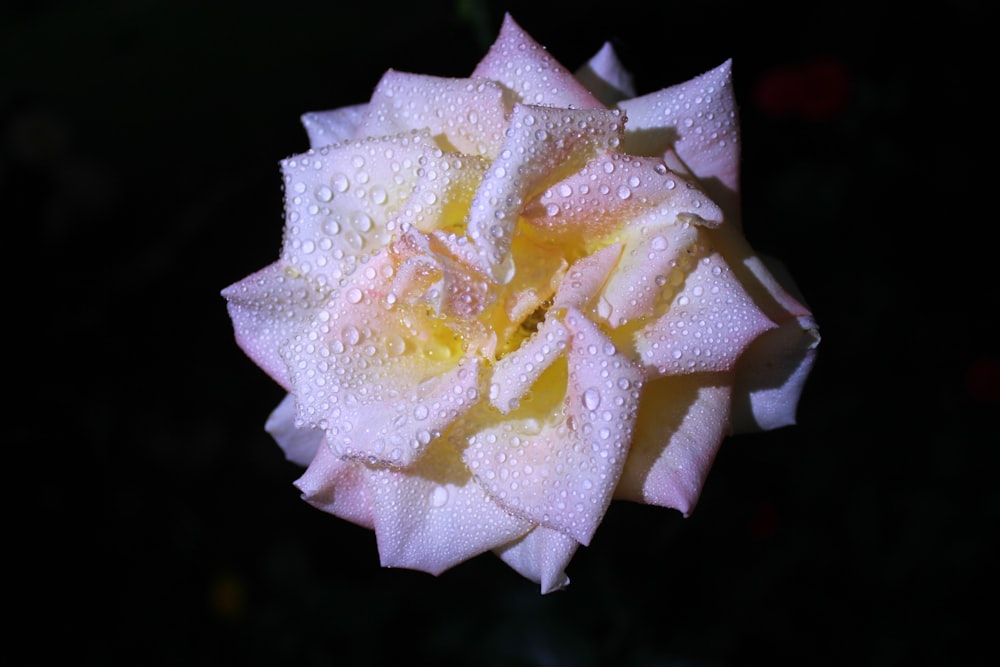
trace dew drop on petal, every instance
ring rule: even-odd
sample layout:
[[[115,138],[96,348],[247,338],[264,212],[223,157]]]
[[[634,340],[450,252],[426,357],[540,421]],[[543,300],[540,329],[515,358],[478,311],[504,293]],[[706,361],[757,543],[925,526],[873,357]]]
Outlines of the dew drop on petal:
[[[600,406],[601,398],[600,392],[596,389],[592,387],[584,391],[582,398],[583,406],[589,410],[595,410]]]

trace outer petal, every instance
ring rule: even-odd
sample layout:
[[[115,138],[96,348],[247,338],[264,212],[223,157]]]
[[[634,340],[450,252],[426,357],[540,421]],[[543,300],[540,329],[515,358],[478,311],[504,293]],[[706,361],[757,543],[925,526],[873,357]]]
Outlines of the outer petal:
[[[820,338],[816,322],[810,316],[785,321],[780,326],[757,339],[744,354],[737,367],[737,379],[734,390],[733,423],[734,432],[739,433],[773,429],[795,423],[798,403],[807,378],[813,366]]]
[[[490,499],[479,485],[475,483],[462,463],[458,451],[445,440],[439,438],[415,465],[408,469],[367,468],[368,485],[373,501],[374,524],[382,566],[415,569],[437,574],[465,560],[522,536],[532,527],[530,523],[508,513]]]
[[[624,68],[610,43],[605,42],[601,49],[583,66],[574,73],[576,79],[604,104],[609,106],[623,99],[635,97],[636,93],[631,73]]]
[[[291,388],[291,380],[282,356],[283,346],[308,325],[313,313],[326,299],[326,293],[279,261],[224,289],[222,294],[228,301],[227,308],[233,324],[237,343],[252,360],[286,390]]]
[[[334,144],[338,144],[346,141],[353,137],[356,128],[366,114],[367,104],[359,104],[325,111],[309,112],[302,115],[301,120],[309,138],[310,148],[315,149]]]
[[[614,498],[675,508],[687,516],[694,508],[715,456],[728,428],[731,374],[694,374],[664,378],[648,383],[644,389],[631,450]]]
[[[753,251],[742,234],[732,227],[724,226],[710,232],[714,247],[718,248],[756,305],[779,328],[762,336],[746,351],[737,368],[736,390],[734,396],[734,429],[736,433],[774,428],[794,423],[797,405],[806,379],[813,365],[820,336],[817,324],[808,308],[795,296],[797,289],[783,267],[765,259]]]
[[[474,77],[491,79],[500,83],[515,93],[523,103],[565,108],[589,109],[603,108],[602,104],[540,45],[506,13],[497,39],[473,73]]]
[[[428,130],[444,149],[457,151],[467,155],[484,155],[495,156],[502,140],[506,113],[503,90],[497,83],[484,79],[457,79],[405,73],[390,70],[382,78],[375,90],[364,119],[355,132],[357,138],[408,133],[413,130]]]
[[[618,106],[629,115],[624,147],[626,152],[638,155],[662,155],[671,145],[680,158],[705,186],[715,199],[717,192],[710,182],[715,181],[731,192],[739,192],[739,135],[737,111],[731,78],[732,62],[728,60],[720,66],[688,81],[644,96],[622,101]]]
[[[324,441],[318,449],[316,455],[305,472],[295,483],[302,493],[303,499],[319,509],[366,528],[373,529],[375,525],[373,505],[367,486],[366,471],[363,465],[355,462],[344,461],[332,453]]]
[[[563,407],[539,418],[532,414],[532,401],[524,401],[521,408],[498,426],[485,428],[471,437],[464,455],[465,462],[492,498],[513,513],[566,534],[582,544],[589,542],[609,504],[629,447],[642,378],[640,369],[618,351],[596,326],[579,311],[568,310],[564,323],[573,335],[567,357],[568,374]],[[553,395],[558,384],[550,374],[549,379]]]
[[[683,286],[663,316],[636,332],[636,350],[651,377],[697,372],[719,372],[732,370],[746,348],[762,334],[776,326],[756,305],[737,279],[721,255],[713,253],[697,261],[692,271],[685,277]]]
[[[301,422],[324,429],[331,448],[337,455],[401,466],[410,465],[434,438],[478,400],[479,363],[477,358],[464,358],[451,333],[419,308],[407,308],[403,303],[391,308],[384,288],[393,269],[387,252],[379,254],[353,275],[348,283],[316,315],[309,328],[296,337],[285,351]]]
[[[538,525],[521,539],[494,550],[502,560],[524,577],[541,585],[541,592],[545,594],[561,589],[569,584],[569,579],[565,573],[565,569],[580,545],[577,541],[562,533]]]
[[[282,258],[288,266],[323,285],[335,286],[355,267],[361,258],[388,244],[396,230],[390,225],[393,214],[409,196],[418,173],[423,167],[420,159],[435,160],[439,150],[427,135],[413,134],[351,142],[310,151],[284,160],[282,164],[285,186],[286,223]]]
[[[544,179],[554,179],[553,174],[579,166],[600,151],[613,149],[619,145],[624,120],[618,111],[559,109],[518,104],[514,109],[499,156],[488,171],[472,201],[467,228],[468,235],[479,249],[480,265],[500,283],[508,283],[514,274],[510,251],[515,229],[527,197],[545,184]]]
[[[272,412],[265,425],[265,430],[270,433],[285,453],[287,459],[304,467],[309,465],[324,441],[324,434],[320,429],[296,426],[296,413],[294,396],[288,393],[281,402]]]

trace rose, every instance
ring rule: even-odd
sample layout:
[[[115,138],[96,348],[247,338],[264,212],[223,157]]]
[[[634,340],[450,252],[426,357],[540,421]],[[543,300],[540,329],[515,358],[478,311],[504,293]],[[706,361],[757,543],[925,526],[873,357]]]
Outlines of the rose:
[[[578,546],[588,544],[613,498],[660,505],[691,513],[722,438],[731,433],[790,424],[819,339],[811,314],[779,282],[744,240],[738,215],[738,129],[729,62],[682,84],[639,98],[609,45],[573,77],[507,15],[498,39],[469,79],[450,79],[388,71],[367,104],[303,115],[312,148],[283,161],[286,225],[280,260],[224,290],[239,345],[289,393],[265,425],[291,460],[308,467],[296,484],[308,503],[375,531],[381,564],[437,573],[490,549],[547,593],[568,583],[564,570]]]

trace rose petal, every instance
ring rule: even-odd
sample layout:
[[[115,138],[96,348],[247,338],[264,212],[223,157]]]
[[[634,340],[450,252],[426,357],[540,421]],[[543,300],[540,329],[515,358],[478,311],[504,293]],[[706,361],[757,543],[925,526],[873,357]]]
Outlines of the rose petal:
[[[636,93],[631,73],[623,67],[613,47],[609,42],[605,42],[600,50],[583,66],[574,73],[575,78],[582,84],[598,99],[604,104],[610,106],[623,99],[635,97]]]
[[[321,430],[313,428],[296,426],[296,412],[294,396],[288,393],[269,416],[265,425],[265,429],[275,440],[283,450],[288,460],[304,467],[310,464],[324,440],[324,434]]]
[[[580,545],[577,541],[562,533],[542,526],[537,526],[522,538],[494,550],[502,560],[524,577],[541,585],[541,593],[546,594],[563,588],[569,584],[569,579],[565,573],[565,569]]]
[[[797,297],[798,289],[780,264],[768,261],[753,250],[738,229],[725,225],[709,233],[714,247],[718,248],[756,305],[779,328],[762,336],[746,351],[737,368],[733,416],[735,433],[774,428],[795,423],[795,414],[805,381],[811,370],[820,338],[818,327],[809,309]]]
[[[707,225],[715,226],[721,223],[722,213],[708,198],[685,179],[669,171],[660,158],[638,158],[617,153],[603,153],[591,159],[587,164],[558,183],[553,185],[527,203],[523,213],[524,219],[547,237],[563,243],[575,241],[583,237],[593,245],[608,235],[631,226],[633,220],[655,206],[660,206],[666,221],[666,214],[697,216]]]
[[[495,156],[502,141],[506,111],[502,89],[497,83],[484,79],[458,79],[406,73],[390,70],[383,77],[374,91],[364,119],[356,129],[355,137],[384,136],[409,132],[413,130],[427,130],[444,150],[456,150],[462,154]]]
[[[597,313],[614,328],[653,317],[665,309],[673,292],[691,266],[698,236],[698,227],[686,218],[680,218],[668,207],[656,209],[631,223],[625,237],[626,241],[617,266],[611,273],[597,302]]]
[[[605,335],[579,311],[567,310],[564,323],[572,335],[567,358],[568,379],[560,375],[558,366],[551,366],[532,389],[534,396],[497,426],[487,426],[469,438],[464,460],[491,497],[511,512],[564,533],[583,544],[588,544],[607,508],[627,454],[642,381],[642,371],[612,345]]]
[[[612,244],[580,259],[571,266],[565,278],[560,284],[552,305],[552,309],[573,308],[592,315],[591,310],[595,298],[600,292],[621,255],[623,244]]]
[[[543,185],[542,181],[562,171],[581,166],[591,157],[602,150],[611,150],[618,146],[624,121],[618,111],[561,109],[516,104],[500,152],[475,194],[469,213],[467,233],[479,249],[480,264],[498,283],[505,284],[511,280],[514,268],[510,256],[510,249],[517,223],[527,197]]]
[[[366,471],[362,464],[345,461],[336,456],[323,441],[306,471],[294,484],[302,493],[302,498],[314,507],[371,530],[375,527],[374,511],[366,477]]]
[[[286,390],[290,389],[291,381],[282,353],[283,345],[306,326],[314,309],[325,300],[325,293],[280,262],[276,262],[225,288],[221,295],[227,299],[227,308],[232,322],[237,343],[254,362]]]
[[[478,399],[479,359],[463,357],[459,341],[423,308],[408,308],[401,303],[391,307],[387,301],[386,276],[393,274],[389,253],[380,253],[352,275],[347,284],[316,312],[310,327],[295,337],[285,349],[285,360],[290,371],[300,421],[324,429],[331,448],[337,455],[399,466],[409,466],[435,438]]]
[[[344,142],[352,138],[358,125],[365,116],[368,104],[359,104],[324,111],[308,112],[301,116],[301,121],[308,135],[310,148],[315,149],[330,145]]]
[[[727,60],[723,64],[688,81],[653,93],[620,102],[618,106],[628,114],[624,145],[625,152],[638,155],[661,155],[671,146],[715,199],[716,189],[710,185],[715,179],[725,188],[734,192],[739,191],[739,133],[737,111],[732,83],[732,60]]]
[[[323,285],[336,286],[356,265],[360,258],[389,243],[395,230],[389,226],[392,215],[409,196],[420,169],[421,158],[433,157],[438,150],[428,135],[403,135],[394,137],[367,139],[309,151],[282,161],[285,189],[286,223],[282,258],[288,266]]]
[[[500,83],[517,95],[519,100],[527,104],[566,108],[589,109],[604,108],[601,103],[539,44],[518,25],[508,13],[504,17],[498,37],[471,76],[491,79]]]
[[[539,326],[538,330],[521,344],[518,348],[494,364],[489,394],[490,402],[505,415],[518,407],[521,398],[546,370],[565,352],[570,336],[569,330],[556,317],[547,317]]]
[[[727,432],[729,422],[730,388],[731,376],[723,374],[694,374],[683,376],[673,376],[649,382],[644,388],[631,449],[614,498],[678,509],[686,516],[693,510],[720,445]]]
[[[733,430],[736,434],[777,428],[796,423],[796,410],[807,378],[815,361],[816,351],[820,338],[817,324],[810,316],[785,321],[775,329],[764,334],[747,349],[739,361],[734,389]]]
[[[367,468],[368,486],[373,502],[374,524],[382,566],[415,569],[437,574],[463,561],[516,539],[531,529],[531,524],[508,513],[490,499],[479,485],[474,482],[455,448],[442,438],[434,442],[423,457],[408,469]]]
[[[720,254],[713,253],[698,260],[692,271],[684,277],[683,285],[664,314],[636,333],[635,348],[650,377],[697,372],[718,372],[732,370],[748,346],[762,334],[776,326],[755,304]]]

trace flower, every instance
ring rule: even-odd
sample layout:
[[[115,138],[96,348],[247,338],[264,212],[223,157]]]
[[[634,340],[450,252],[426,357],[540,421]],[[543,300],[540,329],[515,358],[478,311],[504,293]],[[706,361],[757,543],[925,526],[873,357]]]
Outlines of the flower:
[[[820,337],[811,314],[743,238],[738,207],[739,136],[729,61],[687,82],[641,97],[608,44],[573,76],[507,15],[495,44],[466,80],[388,71],[367,103],[302,116],[312,148],[283,161],[286,223],[280,259],[224,290],[238,343],[288,394],[265,424],[291,460],[307,467],[296,485],[311,505],[375,531],[381,564],[438,573],[489,550],[546,592],[566,586],[565,568],[580,545],[588,545],[613,498],[692,511],[722,438],[732,433],[790,425]]]

